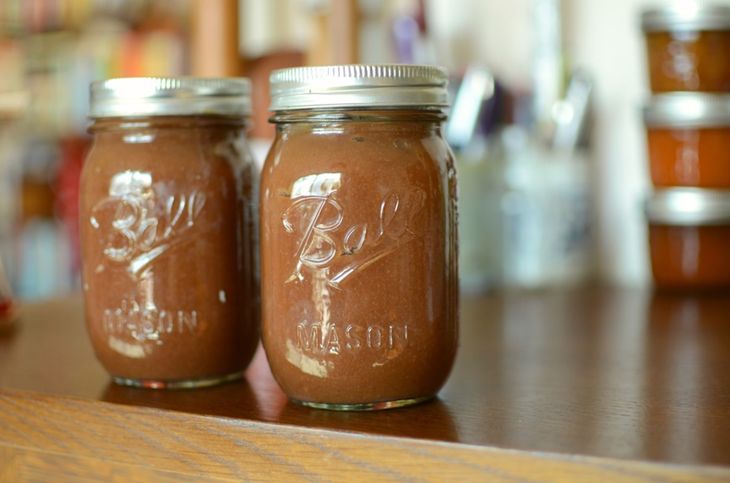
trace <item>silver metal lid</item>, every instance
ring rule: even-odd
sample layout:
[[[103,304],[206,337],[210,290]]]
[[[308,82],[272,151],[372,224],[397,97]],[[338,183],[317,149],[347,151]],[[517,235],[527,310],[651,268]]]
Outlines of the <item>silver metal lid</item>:
[[[647,127],[707,127],[730,126],[730,95],[683,92],[654,95],[644,109],[644,120]]]
[[[436,66],[387,64],[379,65],[355,65],[302,67],[284,69],[273,71],[270,77],[272,111],[323,108],[357,107],[448,107],[447,84],[447,73],[445,69]]]
[[[719,225],[730,224],[730,191],[695,188],[671,188],[656,191],[648,200],[645,207],[647,217],[650,223],[670,225],[692,226],[699,225]]]
[[[695,2],[682,2],[673,5],[653,8],[645,10],[641,15],[642,27],[645,32],[668,31],[704,30],[730,30],[730,5],[701,5]]]
[[[186,115],[248,116],[251,112],[250,83],[246,78],[209,78],[137,77],[135,78],[116,78],[92,83],[90,90],[90,118]]]

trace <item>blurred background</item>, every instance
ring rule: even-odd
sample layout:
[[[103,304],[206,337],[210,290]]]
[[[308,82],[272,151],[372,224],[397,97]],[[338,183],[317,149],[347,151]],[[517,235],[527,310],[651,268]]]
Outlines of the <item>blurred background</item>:
[[[0,0],[0,257],[13,291],[24,299],[47,297],[79,289],[79,261],[77,227],[78,179],[90,138],[87,133],[88,85],[93,80],[119,76],[244,75],[253,79],[255,115],[250,135],[257,160],[262,160],[274,132],[267,120],[267,77],[272,69],[288,66],[363,62],[436,63],[450,69],[453,106],[446,134],[456,153],[460,180],[462,287],[476,293],[500,287],[534,288],[595,282],[639,287],[649,281],[646,231],[642,205],[649,188],[641,107],[648,95],[645,52],[640,23],[640,10],[659,1],[623,0]]]

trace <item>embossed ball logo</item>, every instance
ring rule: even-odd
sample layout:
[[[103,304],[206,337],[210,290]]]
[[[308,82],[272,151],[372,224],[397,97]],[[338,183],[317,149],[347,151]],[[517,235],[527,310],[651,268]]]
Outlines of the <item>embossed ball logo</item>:
[[[195,190],[184,193],[175,193],[165,184],[154,185],[148,172],[126,171],[113,176],[108,194],[94,205],[88,222],[97,234],[96,241],[102,256],[99,264],[92,269],[96,276],[111,268],[122,267],[132,280],[131,293],[121,292],[113,305],[102,309],[103,330],[110,335],[109,344],[114,350],[132,358],[143,357],[152,350],[151,344],[137,345],[146,342],[162,346],[164,335],[175,333],[195,336],[205,331],[207,323],[195,309],[176,307],[159,307],[155,300],[153,268],[163,255],[192,239],[187,234],[196,224],[206,204],[205,194]]]
[[[305,281],[305,269],[314,272],[314,277],[320,279],[323,275],[330,287],[337,288],[351,276],[393,253],[400,247],[418,237],[415,226],[416,218],[425,205],[425,192],[415,186],[401,193],[391,191],[378,202],[378,216],[375,220],[343,226],[347,209],[337,198],[339,183],[331,183],[325,194],[302,194],[292,193],[292,202],[282,215],[282,225],[286,232],[297,237],[297,247],[295,255],[295,265],[285,283]]]
[[[127,265],[127,272],[134,278],[141,278],[146,270],[163,254],[184,241],[182,235],[192,228],[206,204],[205,194],[194,190],[188,193],[175,193],[163,196],[156,192],[148,176],[143,173],[126,172],[114,177],[110,185],[109,196],[99,201],[93,208],[89,223],[99,233],[103,254],[110,261]]]

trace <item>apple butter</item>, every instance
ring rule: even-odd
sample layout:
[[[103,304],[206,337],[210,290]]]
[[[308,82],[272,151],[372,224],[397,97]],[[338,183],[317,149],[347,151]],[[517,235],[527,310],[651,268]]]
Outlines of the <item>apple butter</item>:
[[[646,10],[642,15],[642,25],[646,40],[650,87],[654,93],[677,91],[730,92],[730,5],[700,5],[695,2],[684,2]]]
[[[730,191],[706,190],[695,188],[675,188],[656,191],[647,204],[647,216],[649,224],[649,239],[652,270],[656,286],[662,288],[685,289],[730,289],[730,258],[727,251],[730,246]]]
[[[98,358],[117,383],[157,388],[205,386],[241,376],[258,344],[259,302],[256,263],[258,177],[248,150],[245,133],[250,106],[248,81],[244,79],[129,78],[101,81],[91,86],[91,113],[94,141],[82,172],[80,210],[84,293],[87,329]]]
[[[654,96],[644,111],[646,128],[650,171],[653,184],[657,187],[690,186],[708,188],[730,189],[730,95],[717,95],[697,93],[674,93]]]
[[[274,376],[291,400],[312,407],[345,410],[383,409],[417,403],[434,396],[449,376],[457,348],[457,275],[456,176],[451,152],[441,133],[447,104],[445,71],[436,67],[388,65],[352,65],[296,68],[276,71],[271,75],[272,108],[277,134],[263,168],[261,194],[262,339]]]

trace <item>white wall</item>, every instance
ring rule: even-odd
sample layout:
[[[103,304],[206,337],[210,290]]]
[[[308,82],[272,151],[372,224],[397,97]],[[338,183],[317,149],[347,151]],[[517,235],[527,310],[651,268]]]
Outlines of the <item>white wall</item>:
[[[648,2],[638,0],[572,0],[566,3],[565,35],[566,47],[571,63],[586,67],[595,78],[595,124],[593,130],[594,185],[596,190],[599,256],[599,269],[604,279],[622,284],[637,285],[649,280],[646,231],[642,208],[643,200],[650,190],[645,150],[644,134],[640,111],[642,105],[648,94],[648,84],[645,73],[645,54],[639,19],[641,7]]]
[[[427,0],[427,12],[431,34],[435,40],[439,62],[452,69],[462,68],[468,62],[477,61],[487,64],[499,78],[512,87],[528,89],[530,85],[530,59],[532,43],[532,0]]]

